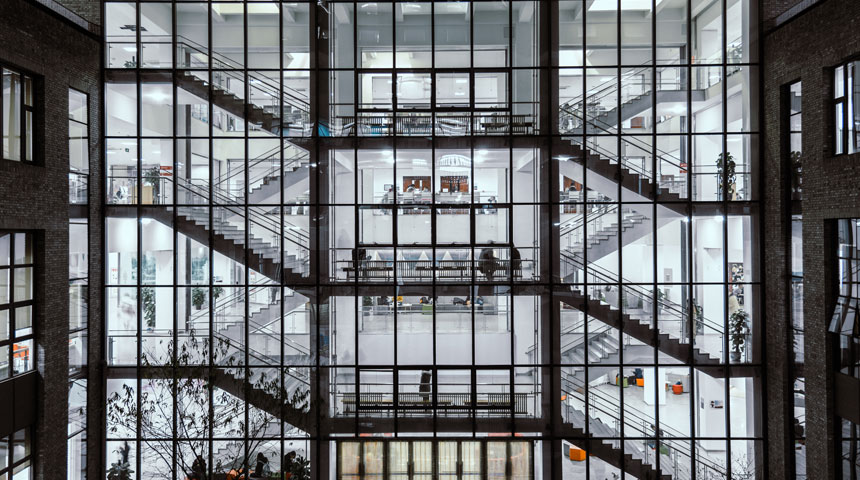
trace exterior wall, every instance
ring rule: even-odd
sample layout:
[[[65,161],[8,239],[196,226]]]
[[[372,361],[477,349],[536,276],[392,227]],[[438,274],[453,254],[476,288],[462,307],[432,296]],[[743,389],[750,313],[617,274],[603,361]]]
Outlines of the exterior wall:
[[[791,401],[792,383],[787,371],[791,361],[788,301],[788,280],[790,276],[790,253],[787,241],[790,230],[790,208],[788,204],[789,172],[781,141],[788,135],[782,122],[781,89],[788,83],[799,80],[803,81],[803,229],[805,350],[807,458],[815,460],[808,470],[808,479],[835,479],[832,364],[827,329],[831,304],[827,290],[830,275],[826,260],[833,234],[825,228],[828,219],[860,216],[860,154],[832,158],[830,98],[832,93],[830,68],[851,56],[860,53],[860,37],[856,34],[860,21],[860,4],[855,0],[827,0],[766,33],[764,40],[764,116],[766,137],[763,161],[764,185],[765,260],[767,267],[767,335],[768,395],[768,421],[770,478],[786,478],[791,458],[790,426],[792,421]],[[776,0],[764,3],[766,15],[781,6],[790,6],[790,1]]]
[[[37,131],[42,153],[35,165],[9,161],[0,161],[0,229],[28,229],[36,231],[36,331],[38,384],[36,398],[31,399],[36,408],[36,422],[34,451],[36,479],[66,479],[66,426],[68,417],[68,223],[69,217],[68,194],[69,151],[68,144],[68,88],[73,87],[89,94],[91,172],[95,175],[100,171],[98,139],[100,128],[100,44],[98,38],[54,15],[46,8],[25,0],[5,0],[0,3],[0,59],[42,77],[37,90]],[[101,195],[98,182],[90,182],[90,204],[95,206],[90,212],[91,243],[90,273],[92,285],[101,285],[100,231],[99,210]],[[89,316],[92,331],[89,336],[90,368],[98,365],[101,335],[97,320],[101,318],[99,288],[90,289]],[[99,443],[91,443],[100,436],[94,435],[89,438],[91,456],[98,457]],[[100,376],[91,376],[89,383],[95,387],[101,386]]]
[[[97,0],[57,0],[57,2],[61,4],[86,20],[92,23],[99,25],[101,24],[101,1]]]

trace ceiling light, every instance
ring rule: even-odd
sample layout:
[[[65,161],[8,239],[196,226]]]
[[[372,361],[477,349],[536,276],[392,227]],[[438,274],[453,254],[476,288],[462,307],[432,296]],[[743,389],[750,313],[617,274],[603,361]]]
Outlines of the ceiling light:
[[[438,164],[439,169],[448,172],[458,172],[458,173],[470,171],[471,163],[470,159],[468,157],[458,154],[446,154],[439,159]]]

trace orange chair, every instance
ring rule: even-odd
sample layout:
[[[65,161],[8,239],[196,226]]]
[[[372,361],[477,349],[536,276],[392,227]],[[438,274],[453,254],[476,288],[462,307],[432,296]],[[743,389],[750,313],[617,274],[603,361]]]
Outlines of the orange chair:
[[[681,395],[683,392],[683,386],[678,384],[674,384],[673,386],[672,384],[672,393],[675,395]]]
[[[636,381],[636,385],[639,387],[644,387],[644,378],[637,378]]]
[[[583,450],[573,446],[571,446],[569,452],[569,459],[572,461],[585,461],[586,457],[586,452]]]

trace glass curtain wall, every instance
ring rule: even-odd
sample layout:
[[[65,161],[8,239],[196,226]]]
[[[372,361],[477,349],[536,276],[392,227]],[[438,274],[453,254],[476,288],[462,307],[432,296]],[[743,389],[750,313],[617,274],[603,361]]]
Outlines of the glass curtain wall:
[[[70,161],[69,184],[69,197],[70,211],[74,212],[69,220],[69,408],[67,466],[69,480],[84,480],[86,476],[87,362],[88,327],[89,265],[89,234],[87,213],[88,199],[89,157],[89,132],[88,95],[70,88],[69,93],[69,155]]]
[[[745,0],[684,0],[329,2],[165,1],[105,2],[105,218],[108,471],[132,470],[134,478],[183,478],[196,472],[300,478],[373,477],[422,478],[423,471],[445,477],[552,478],[656,477],[689,478],[760,476],[762,434],[756,401],[760,369],[757,240],[757,68],[754,8]],[[516,434],[522,442],[487,440]]]
[[[553,308],[560,311],[561,414],[578,433],[566,439],[562,448],[590,454],[573,454],[565,478],[602,478],[621,474],[623,454],[642,462],[642,469],[626,467],[626,474],[639,478],[666,475],[676,478],[760,478],[764,454],[760,419],[761,317],[758,252],[758,59],[756,2],[741,0],[569,0],[557,2],[558,51],[554,61],[553,144],[553,236],[559,247]],[[593,437],[613,438],[613,452],[597,455]]]

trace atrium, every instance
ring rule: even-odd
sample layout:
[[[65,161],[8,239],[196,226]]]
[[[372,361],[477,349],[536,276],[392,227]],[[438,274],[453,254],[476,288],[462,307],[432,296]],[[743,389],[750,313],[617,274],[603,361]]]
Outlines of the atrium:
[[[303,0],[6,0],[0,8],[0,133],[0,399],[0,480],[234,480],[831,479],[860,477],[860,327],[860,200],[856,176],[860,137],[859,40],[850,26],[860,19],[860,5],[850,0],[448,0],[403,1]],[[823,466],[807,469],[807,453]]]

